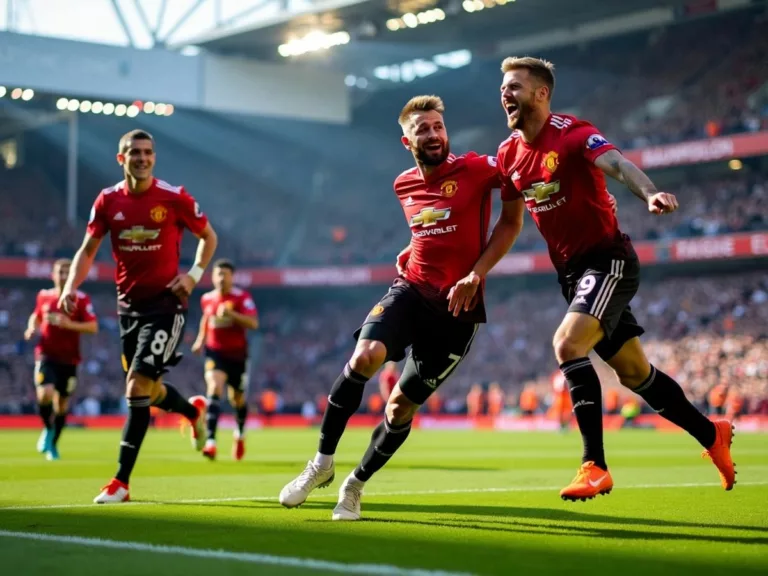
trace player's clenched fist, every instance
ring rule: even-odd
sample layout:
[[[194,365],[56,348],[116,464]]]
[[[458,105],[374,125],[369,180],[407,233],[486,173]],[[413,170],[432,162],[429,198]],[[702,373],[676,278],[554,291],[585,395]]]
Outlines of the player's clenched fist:
[[[75,311],[76,307],[76,291],[72,289],[65,287],[62,292],[60,296],[58,304],[59,308],[67,314],[71,314]]]
[[[448,295],[449,305],[449,312],[452,312],[456,318],[462,310],[469,311],[471,308],[481,282],[480,276],[472,271],[468,276],[458,281],[450,290]]]
[[[679,206],[678,202],[675,196],[669,193],[660,192],[650,196],[648,199],[648,208],[651,213],[662,215],[663,214],[667,214],[675,211]]]
[[[189,296],[195,288],[196,284],[195,280],[188,274],[179,274],[167,286],[176,296],[185,298]]]

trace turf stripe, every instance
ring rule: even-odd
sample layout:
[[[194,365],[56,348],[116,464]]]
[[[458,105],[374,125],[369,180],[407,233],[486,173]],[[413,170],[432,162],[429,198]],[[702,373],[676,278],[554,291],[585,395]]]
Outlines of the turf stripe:
[[[441,489],[413,491],[365,492],[365,496],[370,497],[401,496],[433,495],[481,493],[536,492],[547,491],[559,491],[562,486],[543,486],[531,487],[514,486],[497,488],[479,488]],[[198,499],[188,499],[157,501],[133,501],[126,503],[120,503],[120,507],[144,505],[185,504],[197,504],[227,502],[254,501],[277,501],[277,496],[246,496],[241,497]],[[618,490],[633,489],[695,488],[704,487],[720,487],[720,483],[710,482],[704,483],[640,484],[620,486]],[[104,505],[88,503],[72,504],[28,505],[0,507],[0,511],[45,509],[88,508],[96,508]],[[768,481],[756,481],[754,482],[739,482],[736,487],[749,486],[761,486],[768,485]],[[315,499],[336,498],[336,494],[314,494],[309,497]],[[111,507],[114,505],[105,505]]]
[[[158,545],[139,542],[126,542],[94,538],[90,538],[0,530],[0,537],[32,540],[98,548],[117,549],[210,559],[235,561],[254,564],[290,567],[340,573],[385,576],[472,576],[466,573],[404,568],[390,565],[376,564],[350,564],[321,560],[243,552]]]

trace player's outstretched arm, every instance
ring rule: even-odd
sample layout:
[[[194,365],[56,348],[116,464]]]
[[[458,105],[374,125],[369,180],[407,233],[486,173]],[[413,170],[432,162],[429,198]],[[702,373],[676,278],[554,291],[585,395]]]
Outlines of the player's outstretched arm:
[[[87,277],[102,241],[102,238],[93,236],[89,233],[86,233],[82,244],[76,253],[71,264],[70,273],[64,286],[59,301],[59,306],[67,313],[71,313],[75,310],[76,304],[76,294],[77,290]]]
[[[672,212],[678,208],[678,202],[673,194],[659,192],[649,177],[632,162],[623,156],[619,151],[614,149],[603,153],[594,160],[594,164],[607,175],[626,185],[635,195],[646,203],[650,212],[657,214],[664,214]]]
[[[458,316],[462,309],[468,310],[475,296],[478,286],[490,271],[510,250],[522,230],[525,205],[522,197],[502,203],[502,211],[494,227],[487,246],[468,276],[459,281],[449,292],[449,311]]]
[[[191,348],[192,354],[198,354],[202,351],[204,344],[206,335],[208,319],[208,315],[204,313],[201,318],[199,326],[198,333],[196,339]]]

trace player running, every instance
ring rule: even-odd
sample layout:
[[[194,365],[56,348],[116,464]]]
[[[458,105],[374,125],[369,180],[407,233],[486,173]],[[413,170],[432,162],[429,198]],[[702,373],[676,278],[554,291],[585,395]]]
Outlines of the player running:
[[[572,483],[561,491],[562,499],[582,500],[610,492],[614,485],[604,457],[600,382],[588,356],[592,349],[615,370],[621,383],[641,396],[656,412],[691,434],[703,447],[719,471],[723,488],[731,490],[736,480],[730,452],[732,425],[727,421],[711,422],[690,403],[678,383],[648,362],[638,337],[644,333],[628,307],[639,286],[639,261],[628,236],[622,234],[609,204],[605,173],[623,183],[646,204],[650,213],[660,215],[675,211],[679,205],[674,195],[658,191],[647,175],[630,162],[589,123],[569,115],[550,113],[550,104],[555,82],[553,64],[537,58],[507,58],[502,64],[501,102],[513,133],[499,148],[498,161],[502,174],[502,200],[523,199],[546,243],[569,308],[553,339],[554,352],[567,382],[584,445],[582,465]]]
[[[122,345],[122,363],[126,376],[126,396],[129,411],[120,446],[118,472],[95,499],[94,503],[114,503],[129,501],[129,479],[150,421],[150,405],[181,414],[193,425],[193,446],[200,451],[205,441],[205,397],[195,397],[194,404],[182,398],[175,388],[162,382],[162,375],[181,358],[177,351],[185,325],[188,298],[210,261],[217,245],[217,236],[196,202],[181,186],[173,186],[152,176],[156,158],[153,137],[145,131],[133,130],[120,138],[117,161],[123,168],[125,180],[100,192],[92,208],[84,240],[73,261],[74,272],[68,278],[60,298],[60,305],[68,312],[74,311],[77,288],[85,279],[104,236],[109,234],[116,266],[117,301]],[[182,233],[186,227],[200,239],[194,264],[187,273],[178,274]]]
[[[492,190],[500,185],[495,158],[471,153],[458,157],[451,154],[443,117],[444,105],[437,96],[418,96],[409,101],[400,114],[399,123],[403,131],[402,143],[414,156],[417,165],[395,179],[394,189],[412,233],[410,247],[402,257],[403,271],[380,302],[372,309],[356,334],[358,341],[352,357],[332,387],[322,423],[318,452],[299,476],[284,487],[279,496],[280,503],[289,508],[301,505],[315,488],[328,486],[335,478],[334,454],[349,419],[360,407],[365,384],[386,361],[399,361],[405,357],[406,348],[411,347],[401,377],[388,399],[384,419],[374,431],[368,449],[357,467],[343,482],[332,518],[336,520],[359,520],[363,487],[375,472],[382,468],[408,437],[414,415],[431,394],[449,377],[469,351],[479,324],[486,321],[482,278],[507,252],[521,230],[523,219],[523,203],[519,198],[504,202],[500,217],[489,240],[487,233],[490,217]],[[474,298],[453,316],[453,286],[467,274],[476,288]]]
[[[219,401],[227,385],[230,405],[235,409],[237,428],[234,433],[232,456],[234,460],[241,460],[245,453],[245,428],[248,412],[247,396],[249,379],[247,330],[258,330],[257,311],[253,300],[248,293],[234,285],[235,266],[231,261],[223,259],[214,263],[212,278],[215,289],[203,295],[201,299],[202,315],[197,338],[192,347],[192,352],[198,354],[205,347],[205,369],[204,376],[207,387],[207,439],[202,454],[213,461],[216,457],[216,434],[220,410]]]
[[[40,339],[35,348],[36,361],[34,375],[40,414],[44,427],[37,444],[37,451],[45,454],[48,460],[59,460],[58,442],[65,426],[69,404],[69,398],[77,386],[77,367],[80,362],[80,334],[97,334],[98,325],[89,296],[79,290],[75,294],[71,313],[64,312],[59,305],[59,299],[69,273],[71,261],[67,259],[60,259],[54,262],[52,274],[54,288],[40,290],[37,296],[35,309],[30,316],[24,337],[28,342],[40,330]]]

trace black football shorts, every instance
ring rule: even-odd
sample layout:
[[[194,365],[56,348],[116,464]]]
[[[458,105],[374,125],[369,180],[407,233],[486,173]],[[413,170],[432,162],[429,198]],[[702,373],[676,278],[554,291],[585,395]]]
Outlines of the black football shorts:
[[[460,321],[448,313],[438,313],[412,286],[398,279],[377,305],[373,307],[361,328],[356,331],[355,338],[382,342],[387,348],[387,360],[399,361],[406,357],[406,350],[410,347],[399,385],[406,397],[413,402],[420,405],[449,377],[469,352],[479,324]]]
[[[223,372],[226,376],[226,384],[238,392],[247,392],[249,382],[248,359],[233,359],[223,356],[215,350],[210,349],[206,349],[205,372],[216,370]]]
[[[36,386],[42,386],[53,385],[55,389],[61,397],[68,397],[75,391],[77,384],[77,365],[61,363],[45,360],[43,359],[35,363],[34,376]]]
[[[123,369],[126,373],[130,370],[153,380],[157,380],[168,371],[168,367],[176,365],[181,358],[178,348],[182,338],[186,321],[186,310],[174,313],[135,317],[127,316],[120,316],[120,334],[122,345],[122,361]]]
[[[633,257],[624,259],[618,258],[597,258],[585,264],[584,268],[575,274],[560,278],[562,292],[569,304],[568,311],[588,314],[600,320],[605,336],[595,347],[596,352],[605,362],[613,357],[627,341],[644,333],[644,329],[640,326],[631,311],[629,304],[639,288],[639,261]]]

